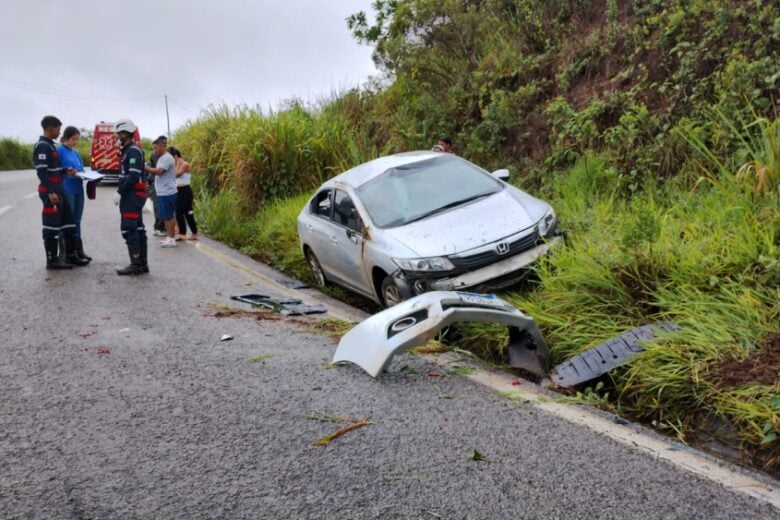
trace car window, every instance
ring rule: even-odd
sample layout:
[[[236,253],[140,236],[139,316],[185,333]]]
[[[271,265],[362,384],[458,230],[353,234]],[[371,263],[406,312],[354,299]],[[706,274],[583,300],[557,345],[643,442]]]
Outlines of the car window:
[[[394,227],[406,224],[473,200],[493,194],[503,189],[503,185],[483,170],[467,161],[454,156],[445,156],[418,162],[390,169],[378,177],[356,189],[362,204],[377,227]]]
[[[329,219],[331,218],[332,202],[331,194],[332,190],[326,189],[318,193],[313,199],[310,206],[310,213]]]
[[[362,232],[362,224],[354,204],[348,194],[341,190],[336,190],[334,201],[334,213],[333,220],[337,223],[357,232]]]

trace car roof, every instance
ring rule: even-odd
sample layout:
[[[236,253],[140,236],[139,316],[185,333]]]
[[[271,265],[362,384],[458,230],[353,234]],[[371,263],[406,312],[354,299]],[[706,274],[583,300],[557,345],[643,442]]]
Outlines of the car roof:
[[[378,158],[355,167],[340,174],[323,184],[323,187],[328,187],[339,183],[343,183],[347,184],[353,188],[357,188],[363,184],[377,177],[390,169],[449,154],[439,152],[423,151],[414,151],[395,154]]]

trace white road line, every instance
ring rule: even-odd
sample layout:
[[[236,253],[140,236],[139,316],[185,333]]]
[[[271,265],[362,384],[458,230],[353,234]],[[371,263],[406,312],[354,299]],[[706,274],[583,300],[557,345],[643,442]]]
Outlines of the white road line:
[[[679,449],[679,445],[641,433],[589,412],[585,409],[572,405],[555,402],[545,395],[532,390],[521,390],[511,384],[513,377],[508,374],[498,374],[479,370],[472,374],[465,376],[482,385],[508,396],[527,400],[535,406],[568,422],[582,426],[638,451],[646,453],[699,477],[716,483],[733,492],[745,494],[780,509],[780,488],[730,469],[727,465],[718,463],[699,454],[693,449]],[[448,363],[446,355],[440,357],[438,361],[432,356],[425,356],[440,364]],[[529,388],[533,383],[527,383]]]
[[[24,197],[26,199],[30,199],[36,197],[38,194],[38,192],[34,192]]]
[[[4,207],[0,207],[0,215],[1,215],[13,207],[11,206],[2,206]]]

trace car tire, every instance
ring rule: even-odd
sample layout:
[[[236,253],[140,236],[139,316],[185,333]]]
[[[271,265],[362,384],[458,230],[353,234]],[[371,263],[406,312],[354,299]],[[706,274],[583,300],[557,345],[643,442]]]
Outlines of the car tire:
[[[406,299],[401,290],[396,284],[392,277],[387,276],[382,280],[381,287],[381,294],[382,306],[385,308],[389,308],[400,303]]]
[[[314,280],[316,286],[323,287],[327,286],[328,282],[324,272],[319,261],[316,256],[311,249],[306,248],[305,253],[305,257],[313,276]]]

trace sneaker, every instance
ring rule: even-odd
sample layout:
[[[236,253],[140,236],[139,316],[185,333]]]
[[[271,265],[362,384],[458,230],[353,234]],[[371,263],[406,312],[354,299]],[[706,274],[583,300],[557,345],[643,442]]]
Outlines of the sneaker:
[[[160,246],[163,247],[176,247],[177,245],[176,241],[173,237],[168,237],[160,242]]]
[[[155,229],[153,232],[153,235],[156,236],[167,236],[167,233],[164,231],[159,230]]]

